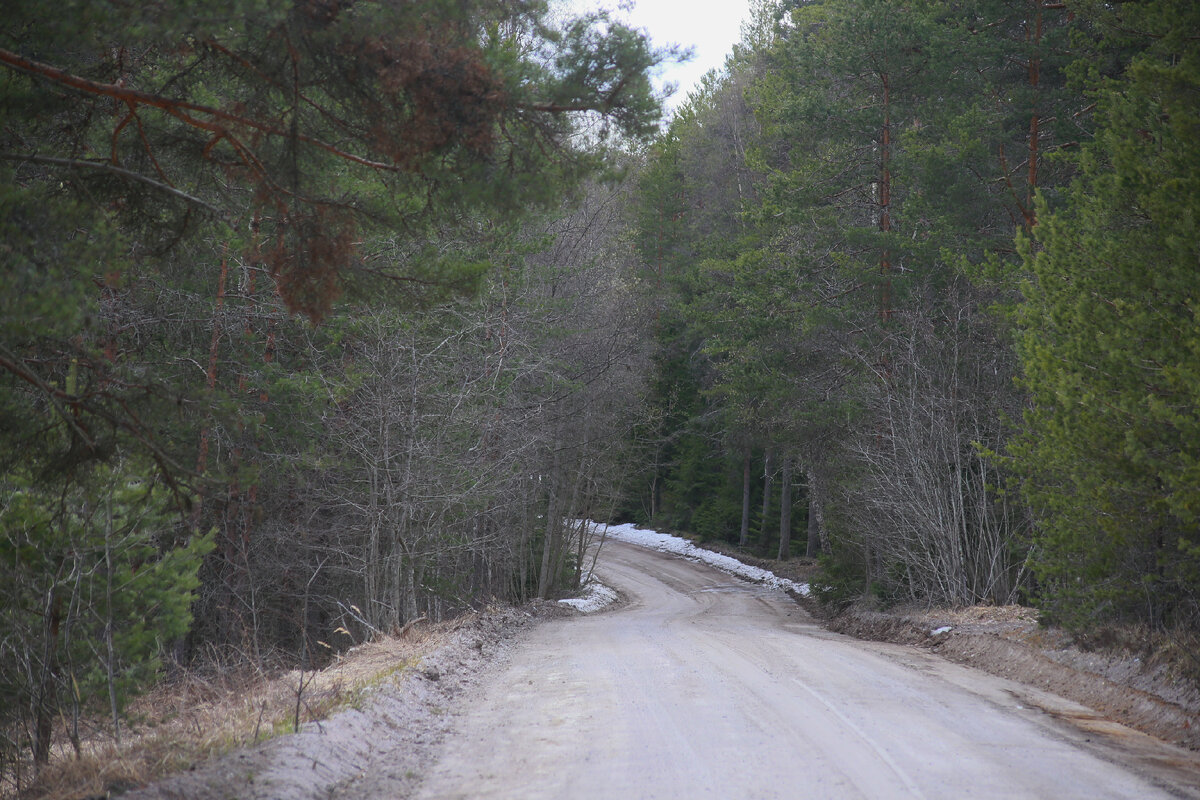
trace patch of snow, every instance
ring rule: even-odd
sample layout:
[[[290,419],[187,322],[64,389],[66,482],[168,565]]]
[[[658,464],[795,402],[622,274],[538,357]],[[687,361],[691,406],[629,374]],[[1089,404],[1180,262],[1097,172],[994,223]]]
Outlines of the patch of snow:
[[[606,607],[617,600],[617,592],[597,580],[593,579],[584,586],[582,597],[559,600],[560,604],[566,605],[585,613],[592,613]]]
[[[774,588],[794,592],[802,596],[809,596],[811,587],[806,583],[800,583],[777,576],[773,572],[746,564],[732,557],[697,547],[689,541],[676,536],[638,528],[632,524],[608,525],[592,522],[591,526],[596,533],[604,533],[613,539],[680,556],[686,559],[707,564],[727,573]]]
[[[950,632],[953,628],[950,626],[943,626],[930,631],[930,636],[936,636],[944,634]]]

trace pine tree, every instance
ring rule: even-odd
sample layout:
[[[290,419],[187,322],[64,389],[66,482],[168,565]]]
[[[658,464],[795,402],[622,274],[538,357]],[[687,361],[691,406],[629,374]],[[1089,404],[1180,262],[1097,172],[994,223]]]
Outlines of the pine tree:
[[[1200,620],[1200,490],[1200,420],[1195,399],[1200,395],[1200,346],[1196,315],[1200,298],[1195,280],[1200,241],[1200,50],[1189,34],[1200,26],[1197,8],[1191,2],[1162,1],[1097,9],[1095,23],[1142,48],[1120,77],[1102,81],[1096,91],[1100,129],[1080,159],[1081,174],[1058,209],[1042,199],[1032,241],[1025,242],[1024,261],[1032,275],[1020,315],[1019,353],[1034,406],[1026,416],[1027,431],[1013,452],[1025,476],[1025,491],[1039,518],[1035,564],[1043,603],[1054,619],[1081,625],[1106,617],[1140,618],[1152,623]]]
[[[196,537],[181,529],[170,490],[144,475],[146,465],[122,464],[112,467],[101,465],[56,486],[22,473],[8,472],[0,486],[7,499],[0,508],[0,650],[0,718],[6,726],[22,726],[31,733],[30,746],[37,764],[49,759],[53,725],[61,718],[70,718],[67,733],[78,748],[80,714],[106,710],[120,739],[120,712],[132,693],[154,681],[168,646],[188,631],[200,560],[213,546],[212,536]]]
[[[274,645],[304,646],[310,625],[329,609],[306,603],[324,562],[297,509],[324,471],[345,466],[318,432],[356,388],[354,374],[328,392],[321,382],[321,348],[348,334],[344,324],[313,333],[311,326],[338,313],[338,298],[362,310],[407,314],[477,291],[493,263],[512,261],[511,232],[531,209],[553,209],[610,160],[603,143],[637,140],[653,131],[661,108],[646,74],[666,54],[600,11],[553,23],[546,2],[250,0],[234,3],[116,4],[86,0],[49,15],[43,3],[14,0],[0,19],[0,455],[0,514],[4,515],[4,587],[15,603],[0,623],[4,652],[4,691],[35,718],[32,747],[43,759],[50,725],[78,694],[55,682],[73,677],[90,691],[98,685],[80,669],[103,662],[116,711],[125,690],[148,679],[161,648],[185,628],[197,566],[211,542],[195,531],[217,528],[216,549],[202,567],[208,641]],[[97,613],[130,633],[108,637],[97,662],[51,640],[68,629],[79,646],[93,647]],[[107,605],[96,600],[95,575],[129,589]],[[116,534],[100,537],[96,509],[112,508]],[[429,435],[441,444],[472,429],[457,422]],[[456,581],[435,573],[454,560],[432,554],[430,583]],[[456,465],[446,485],[473,485]],[[156,488],[135,503],[131,486]],[[103,538],[105,571],[94,561]]]

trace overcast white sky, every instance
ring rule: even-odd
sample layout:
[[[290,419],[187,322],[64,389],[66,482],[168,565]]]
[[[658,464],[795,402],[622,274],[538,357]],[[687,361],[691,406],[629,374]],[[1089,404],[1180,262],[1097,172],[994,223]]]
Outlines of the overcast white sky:
[[[636,0],[631,12],[618,9],[619,0],[574,0],[577,8],[608,8],[634,27],[646,29],[655,45],[678,44],[694,47],[694,58],[685,64],[669,65],[657,79],[657,86],[671,81],[678,84],[678,92],[667,102],[671,109],[677,106],[708,70],[720,67],[733,46],[740,38],[741,25],[748,14],[749,0]]]

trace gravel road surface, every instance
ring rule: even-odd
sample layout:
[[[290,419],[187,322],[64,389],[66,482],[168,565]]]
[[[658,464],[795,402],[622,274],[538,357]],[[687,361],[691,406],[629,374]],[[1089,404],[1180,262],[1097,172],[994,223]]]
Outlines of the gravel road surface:
[[[439,760],[426,775],[417,796],[426,800],[456,798],[603,798],[607,800],[723,798],[1041,798],[1066,799],[1200,797],[1200,758],[1111,723],[1081,727],[1075,720],[1095,718],[1082,707],[1024,686],[958,666],[913,648],[859,641],[824,631],[789,597],[703,566],[617,542],[606,543],[597,574],[628,601],[612,610],[585,617],[547,621],[535,629],[500,670],[461,709]]]

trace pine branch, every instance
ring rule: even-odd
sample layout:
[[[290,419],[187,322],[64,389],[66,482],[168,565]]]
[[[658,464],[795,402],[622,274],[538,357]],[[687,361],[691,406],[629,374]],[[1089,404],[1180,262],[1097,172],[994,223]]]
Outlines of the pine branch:
[[[26,162],[74,168],[78,167],[99,170],[147,185],[155,189],[207,210],[220,219],[225,219],[225,211],[199,198],[150,177],[121,167],[109,162],[62,158],[30,154],[0,153],[0,159],[17,162]]]
[[[0,63],[14,70],[42,78],[66,87],[90,94],[109,97],[126,104],[132,109],[138,106],[157,108],[194,127],[206,130],[235,142],[226,126],[219,123],[228,123],[271,135],[291,138],[322,150],[344,160],[374,169],[399,173],[403,168],[398,165],[375,161],[350,153],[324,141],[279,127],[271,123],[185,100],[167,97],[115,84],[100,83],[74,75],[56,67],[29,59],[5,49],[0,49]],[[244,156],[249,150],[235,144]],[[204,120],[192,115],[209,116],[212,121]]]

